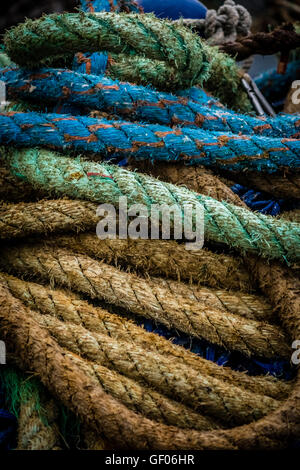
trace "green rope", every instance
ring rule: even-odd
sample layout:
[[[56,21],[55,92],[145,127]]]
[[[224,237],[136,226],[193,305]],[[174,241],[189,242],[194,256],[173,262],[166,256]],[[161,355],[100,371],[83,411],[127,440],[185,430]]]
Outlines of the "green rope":
[[[104,12],[95,14],[80,13],[52,14],[33,21],[29,20],[7,31],[4,38],[6,51],[17,64],[30,67],[47,66],[54,63],[67,61],[77,52],[109,51],[107,73],[113,78],[145,85],[151,84],[157,88],[167,90],[190,87],[195,84],[204,84],[225,104],[245,110],[250,110],[250,104],[240,82],[239,70],[234,60],[219,52],[217,48],[210,47],[195,34],[180,24],[174,25],[171,21],[157,19],[154,15],[117,14]]]
[[[150,214],[152,204],[158,204],[177,205],[182,214],[185,203],[190,203],[195,208],[199,203],[204,207],[205,225],[205,240],[226,244],[244,253],[248,252],[257,254],[272,259],[280,258],[293,262],[300,259],[300,225],[294,223],[252,212],[225,202],[220,202],[210,197],[197,194],[185,188],[162,182],[146,175],[129,171],[123,168],[105,163],[100,163],[85,161],[79,157],[75,159],[62,156],[56,153],[40,149],[15,149],[11,148],[2,150],[13,174],[47,190],[72,197],[102,203],[117,205],[121,196],[127,196],[128,206],[138,203],[142,203],[147,207]]]

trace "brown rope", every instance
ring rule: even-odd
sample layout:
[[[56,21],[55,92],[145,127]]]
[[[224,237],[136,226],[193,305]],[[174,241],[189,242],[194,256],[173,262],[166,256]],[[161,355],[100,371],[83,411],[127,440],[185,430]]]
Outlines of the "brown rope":
[[[237,60],[242,60],[254,54],[271,55],[276,53],[289,51],[300,47],[300,35],[296,33],[293,25],[291,23],[280,26],[270,33],[258,32],[245,37],[241,37],[238,41],[225,43],[220,47],[221,51],[236,57]]]
[[[133,171],[137,169],[139,171],[150,175],[163,181],[185,187],[198,193],[212,197],[217,200],[221,201],[225,201],[241,207],[246,207],[245,203],[209,169],[198,167],[187,166],[177,163],[169,163],[155,162],[155,166],[150,160],[140,161],[135,161],[134,159],[130,159],[129,169]]]
[[[257,394],[262,394],[277,399],[285,398],[289,392],[290,388],[288,384],[270,377],[252,377],[242,373],[236,372],[227,367],[220,367],[212,362],[195,355],[190,352],[155,334],[147,332],[142,328],[136,325],[131,321],[109,312],[100,307],[94,307],[72,292],[49,288],[42,285],[18,279],[7,274],[1,273],[0,279],[14,296],[24,302],[26,306],[43,314],[50,315],[65,322],[83,326],[92,332],[106,335],[114,339],[135,344],[166,357],[171,356],[178,362],[190,367],[202,375],[209,375],[223,381],[228,384],[233,384]]]
[[[210,305],[201,295],[199,290],[195,299],[195,288],[191,290],[189,286],[156,278],[147,280],[130,273],[125,273],[111,266],[101,263],[83,255],[78,255],[63,249],[35,245],[18,247],[6,247],[2,250],[0,263],[4,269],[11,269],[23,274],[30,273],[47,280],[51,279],[61,285],[71,286],[76,290],[87,294],[92,298],[98,298],[142,316],[158,321],[170,328],[178,329],[188,334],[201,338],[230,350],[237,350],[249,356],[253,355],[266,358],[279,357],[290,357],[290,351],[286,338],[278,327],[262,322],[246,319],[240,316]],[[186,289],[186,295],[182,295],[184,289]]]
[[[235,180],[235,181],[248,187],[254,188],[268,193],[279,198],[292,199],[290,198],[300,199],[300,173],[290,173],[269,175],[260,173],[247,172],[247,173],[239,172],[241,173],[231,173],[230,175],[224,174]]]
[[[18,450],[61,450],[61,444],[57,424],[57,417],[58,411],[53,399],[47,402],[43,402],[42,416],[37,410],[35,397],[31,397],[31,399],[25,402],[21,402],[19,419],[18,420]]]
[[[206,432],[201,432],[190,430],[186,432],[178,428],[159,425],[130,411],[111,397],[104,393],[100,387],[95,388],[91,380],[76,368],[46,331],[34,321],[31,311],[25,308],[20,302],[13,298],[1,282],[0,287],[0,315],[3,337],[8,346],[8,351],[12,348],[21,365],[25,368],[29,367],[39,373],[44,384],[51,390],[67,405],[81,416],[97,432],[104,430],[108,439],[113,441],[119,448],[152,449],[162,448],[167,449],[245,449],[282,448],[292,439],[299,436],[300,428],[300,377],[289,399],[280,408],[263,419],[249,425],[232,429],[225,431],[221,430]],[[298,336],[300,332],[300,326],[298,312],[293,311],[293,303],[286,318],[284,311],[280,311],[293,335]],[[291,284],[292,289],[294,280],[288,279]],[[282,308],[285,298],[280,304]]]
[[[2,203],[0,206],[0,238],[7,238],[24,237],[34,234],[45,234],[53,232],[61,232],[71,230],[76,232],[89,229],[95,228],[99,219],[96,215],[96,211],[97,205],[86,201],[79,202],[66,199],[58,200],[44,200],[37,202],[28,203],[8,204]]]

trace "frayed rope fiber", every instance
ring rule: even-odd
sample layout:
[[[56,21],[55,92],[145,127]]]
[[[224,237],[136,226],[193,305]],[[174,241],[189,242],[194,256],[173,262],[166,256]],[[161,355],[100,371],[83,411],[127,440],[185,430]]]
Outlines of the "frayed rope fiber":
[[[106,72],[113,78],[146,85],[151,84],[160,89],[181,89],[205,82],[206,88],[214,90],[216,95],[223,103],[245,110],[250,110],[250,104],[240,82],[240,73],[234,60],[206,44],[195,34],[181,25],[176,25],[166,20],[160,20],[151,15],[118,14],[107,12],[88,14],[82,12],[77,14],[55,14],[43,17],[35,21],[29,20],[7,31],[4,40],[6,50],[11,59],[20,65],[29,67],[46,66],[73,55],[79,51],[84,52],[108,51],[109,55]]]
[[[251,252],[268,258],[295,261],[300,259],[300,228],[298,224],[277,219],[257,213],[252,212],[225,202],[220,202],[207,196],[200,195],[185,188],[162,182],[151,177],[105,163],[98,163],[64,157],[58,154],[44,150],[32,149],[15,149],[11,148],[5,150],[7,163],[13,173],[43,188],[72,197],[89,200],[93,202],[117,204],[120,196],[127,196],[129,205],[137,203],[143,203],[150,209],[152,204],[167,204],[171,206],[175,204],[182,213],[185,203],[193,204],[195,209],[199,204],[204,207],[205,223],[205,239],[212,241],[226,244],[243,252]]]
[[[36,101],[44,104],[58,101],[82,107],[87,107],[93,110],[100,110],[119,115],[131,120],[136,121],[162,124],[171,126],[176,125],[191,127],[198,127],[208,131],[230,132],[236,134],[241,133],[249,135],[256,134],[268,137],[289,137],[298,136],[300,132],[300,118],[296,115],[280,115],[274,118],[259,118],[248,115],[235,113],[226,109],[212,109],[196,100],[180,97],[170,93],[160,92],[150,88],[113,80],[109,77],[78,73],[71,70],[42,68],[38,72],[16,68],[12,69],[0,69],[0,79],[6,84],[8,97]]]
[[[170,161],[181,161],[188,164],[209,166],[234,171],[251,170],[262,171],[272,173],[282,169],[300,169],[300,139],[251,136],[217,132],[209,132],[196,128],[172,128],[156,124],[142,124],[123,121],[113,121],[82,116],[73,116],[61,114],[43,114],[35,112],[24,113],[12,111],[0,114],[0,144],[31,147],[38,146],[45,146],[64,150],[71,149],[81,152],[99,153],[108,157],[132,157],[138,159],[144,159]]]

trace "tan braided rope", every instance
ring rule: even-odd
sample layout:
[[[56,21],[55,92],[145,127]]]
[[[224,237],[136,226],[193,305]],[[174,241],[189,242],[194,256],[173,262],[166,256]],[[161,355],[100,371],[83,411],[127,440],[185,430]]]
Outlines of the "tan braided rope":
[[[1,267],[24,274],[29,273],[46,280],[52,280],[61,285],[70,286],[80,292],[88,294],[92,298],[97,298],[126,309],[131,312],[160,322],[169,328],[175,328],[193,336],[199,337],[230,350],[237,350],[249,356],[253,355],[267,358],[282,357],[289,357],[290,351],[283,333],[278,327],[262,322],[250,320],[209,305],[203,301],[200,305],[200,299],[194,300],[177,292],[166,285],[167,281],[161,280],[147,280],[130,273],[125,273],[113,267],[92,259],[84,255],[78,255],[67,250],[53,247],[48,247],[41,245],[6,247],[1,251]]]
[[[284,447],[288,441],[299,435],[300,430],[299,379],[290,397],[279,409],[255,423],[225,431],[221,430],[209,432],[201,432],[189,430],[187,435],[182,429],[158,425],[126,409],[120,404],[106,394],[99,388],[95,389],[90,380],[74,368],[62,350],[50,337],[48,333],[37,325],[32,316],[30,310],[24,308],[20,302],[13,298],[6,288],[1,283],[0,288],[0,316],[3,327],[3,335],[9,347],[13,343],[15,353],[23,367],[30,367],[34,370],[38,370],[43,382],[47,386],[77,413],[83,416],[86,422],[97,431],[105,430],[107,438],[112,440],[121,448],[132,447],[136,449],[152,448],[177,449],[224,449],[277,448]],[[294,309],[295,302],[289,305],[288,315],[281,309],[287,299],[278,292],[277,286],[269,284],[269,289],[275,289],[279,299],[280,312],[294,339],[300,332],[300,326],[297,313]],[[297,296],[296,280],[282,271],[276,274],[288,285],[291,299]]]
[[[246,374],[234,371],[227,367],[220,367],[212,362],[197,356],[183,348],[176,345],[162,337],[146,331],[129,320],[108,312],[100,307],[94,307],[84,300],[80,300],[79,296],[73,292],[60,290],[16,278],[1,272],[0,279],[11,293],[24,302],[26,306],[43,314],[50,315],[65,322],[83,326],[91,332],[103,334],[117,340],[134,344],[167,357],[171,356],[178,362],[190,367],[201,375],[209,375],[227,383],[240,387],[257,394],[263,394],[279,400],[286,397],[290,389],[289,384],[271,377],[252,377]]]

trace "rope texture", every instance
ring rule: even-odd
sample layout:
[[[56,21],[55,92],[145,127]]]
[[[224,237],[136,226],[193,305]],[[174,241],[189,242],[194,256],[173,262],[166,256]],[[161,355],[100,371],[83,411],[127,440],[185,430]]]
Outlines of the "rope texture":
[[[57,114],[49,114],[13,112],[0,114],[0,144],[34,147],[40,145],[64,150],[73,149],[79,152],[87,152],[122,158],[130,156],[137,159],[146,159],[170,161],[180,161],[193,165],[201,165],[236,171],[253,170],[273,173],[284,168],[291,169],[300,169],[300,139],[284,138],[271,138],[256,136],[237,135],[229,133],[212,132],[208,133],[200,129],[188,128],[172,128],[155,124],[141,124],[103,119],[96,119],[84,116],[73,116]]]
[[[55,289],[38,284],[18,279],[9,275],[2,273],[0,277],[12,294],[21,300],[30,308],[38,311],[42,314],[49,315],[66,322],[83,326],[90,331],[106,335],[114,339],[135,344],[148,350],[162,355],[166,357],[170,356],[179,363],[189,367],[205,376],[210,376],[222,381],[229,385],[233,384],[256,394],[262,394],[280,400],[287,397],[290,390],[290,384],[286,382],[275,379],[270,376],[250,376],[241,372],[237,372],[226,366],[220,367],[211,361],[196,355],[164,338],[152,333],[147,332],[142,328],[131,321],[107,311],[100,307],[95,307],[83,300],[73,292]]]
[[[137,315],[159,321],[170,329],[176,329],[193,336],[201,338],[230,350],[240,351],[247,356],[255,356],[269,358],[276,357],[287,358],[291,354],[284,335],[278,327],[254,320],[247,319],[235,314],[240,308],[229,302],[220,308],[222,295],[219,291],[219,297],[202,288],[198,289],[185,285],[162,279],[151,279],[147,280],[128,273],[124,273],[115,268],[96,261],[84,255],[75,254],[64,249],[27,245],[11,249],[7,247],[2,251],[1,266],[23,274],[29,271],[33,273],[38,277],[47,280],[52,279],[60,285],[72,288],[93,298],[99,299],[128,310]],[[225,290],[224,297],[228,296]],[[235,312],[231,313],[230,308]]]
[[[297,404],[299,397],[299,384],[297,383],[289,399],[278,410],[256,423],[226,431],[220,430],[208,433],[188,430],[188,434],[178,428],[158,425],[130,411],[103,392],[99,386],[96,390],[90,379],[73,366],[71,362],[62,349],[51,339],[50,335],[35,322],[32,312],[24,307],[20,302],[13,298],[2,283],[0,290],[1,307],[0,312],[3,328],[3,335],[10,348],[12,343],[20,363],[24,368],[29,366],[39,373],[44,384],[58,396],[75,411],[97,432],[105,430],[107,438],[112,440],[121,448],[133,447],[137,449],[162,448],[178,449],[182,448],[205,449],[248,449],[253,448],[268,449],[277,447],[282,448],[292,439],[297,437],[299,433],[299,408]],[[290,315],[284,319],[296,337],[299,326],[297,322],[297,312],[291,304],[289,308]],[[278,299],[285,301],[285,297],[281,297],[282,290]],[[66,369],[68,373],[68,380],[66,383]],[[94,392],[87,395],[87,389]],[[285,282],[290,282],[287,276]],[[31,344],[30,350],[26,345]]]
[[[237,114],[227,109],[211,109],[201,103],[169,93],[160,92],[153,89],[132,84],[119,82],[108,77],[80,73],[69,70],[43,68],[36,72],[20,69],[0,69],[0,79],[6,83],[8,98],[17,98],[34,100],[40,103],[55,102],[59,100],[64,103],[81,107],[86,107],[119,115],[130,120],[151,123],[157,123],[170,126],[177,125],[188,127],[198,127],[208,131],[214,131],[238,134],[241,133],[249,135],[257,134],[268,137],[291,137],[299,135],[299,115],[280,115],[274,118],[257,118],[249,115]]]
[[[250,32],[252,21],[251,16],[246,8],[241,5],[237,4],[232,0],[226,0],[223,5],[220,6],[218,10],[209,9],[207,11],[205,19],[188,19],[176,20],[181,22],[186,26],[192,27],[206,39],[207,39],[210,45],[221,45],[227,42],[231,42],[236,40],[238,36],[247,36]]]
[[[117,205],[120,196],[127,196],[129,208],[133,203],[141,203],[150,208],[151,203],[177,205],[181,212],[186,203],[192,204],[194,208],[200,203],[204,209],[205,225],[205,239],[225,244],[244,252],[250,252],[270,258],[286,259],[294,262],[300,258],[299,247],[300,230],[297,224],[280,220],[244,209],[224,202],[219,202],[207,196],[202,196],[189,190],[156,180],[148,176],[132,172],[109,164],[88,162],[79,159],[75,160],[42,150],[34,149],[30,150],[13,150],[7,153],[7,161],[13,173],[21,175],[28,181],[46,189],[49,188],[58,193],[95,202],[103,202]]]
[[[214,90],[217,97],[230,106],[249,111],[249,102],[240,82],[239,71],[234,60],[201,41],[199,37],[184,27],[165,20],[160,20],[151,15],[143,15],[106,13],[88,14],[82,12],[78,14],[62,14],[45,16],[35,21],[29,20],[8,31],[5,36],[4,41],[7,52],[13,61],[22,66],[35,67],[49,65],[57,59],[80,52],[96,52],[101,50],[110,52],[106,72],[113,78],[145,85],[151,84],[158,88],[170,90],[190,87],[194,84],[205,82],[206,88]]]

